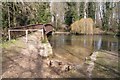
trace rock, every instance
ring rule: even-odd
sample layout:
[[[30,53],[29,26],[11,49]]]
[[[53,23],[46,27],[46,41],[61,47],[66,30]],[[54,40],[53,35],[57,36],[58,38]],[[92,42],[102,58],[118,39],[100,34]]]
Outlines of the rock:
[[[51,45],[49,43],[45,43],[40,46],[44,48],[42,50],[41,48],[39,54],[44,57],[47,57],[53,54]]]
[[[51,67],[53,63],[50,61],[49,64],[50,68]]]
[[[58,65],[62,65],[62,62],[58,62]]]
[[[72,64],[71,64],[57,60],[50,60],[48,65],[51,67],[52,67],[57,70],[59,70],[59,72],[70,71],[72,68]]]
[[[32,74],[31,72],[24,72],[23,74],[22,72],[21,78],[30,78]]]
[[[90,57],[91,61],[95,61],[97,56],[98,52],[93,52],[93,53]]]
[[[28,50],[24,49],[21,51],[21,55],[22,54],[26,56],[30,56],[30,54]]]
[[[68,65],[63,65],[63,68],[62,66],[61,71],[67,71],[67,69]]]
[[[51,60],[49,63],[50,66],[53,67],[58,67],[58,65],[57,61]]]

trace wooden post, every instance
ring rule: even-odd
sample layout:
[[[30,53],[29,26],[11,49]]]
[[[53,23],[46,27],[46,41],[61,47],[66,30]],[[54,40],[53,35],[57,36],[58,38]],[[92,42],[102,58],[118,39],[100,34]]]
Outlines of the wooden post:
[[[10,30],[8,30],[9,41],[10,40],[11,40]]]
[[[44,32],[42,28],[42,36],[44,39]]]
[[[26,42],[28,42],[28,30],[26,30]]]

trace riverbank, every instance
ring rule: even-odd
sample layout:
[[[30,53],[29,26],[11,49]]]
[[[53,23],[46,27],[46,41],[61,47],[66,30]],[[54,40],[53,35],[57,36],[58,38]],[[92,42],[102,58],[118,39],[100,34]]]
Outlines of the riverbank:
[[[57,36],[57,42],[59,42],[58,40],[63,41],[63,43],[56,43],[54,44],[56,47],[57,45],[60,50],[61,51],[57,50],[57,51],[62,53],[58,54],[57,52],[52,52],[54,47],[47,41],[49,40],[41,41],[40,42],[40,37],[38,33],[35,33],[35,34],[28,37],[28,43],[25,43],[25,39],[24,37],[17,40],[12,40],[2,45],[3,47],[3,53],[2,58],[3,56],[2,65],[2,78],[89,78],[93,77],[98,78],[98,77],[111,78],[115,78],[119,76],[119,73],[116,68],[118,67],[118,63],[117,61],[118,57],[117,57],[116,53],[111,52],[99,51],[93,53],[93,54],[89,56],[89,54],[91,54],[91,50],[88,49],[92,47],[90,46],[88,48],[78,47],[78,46],[83,43],[79,41],[74,41],[79,43],[75,43],[71,41],[71,46],[67,47],[62,44],[66,42],[65,41],[69,42],[70,41],[63,39],[65,38],[65,36],[59,39]],[[78,39],[78,36],[73,36],[73,39]],[[90,37],[87,36],[88,40],[92,41]],[[48,54],[48,52],[50,56],[48,57],[47,58],[45,54]],[[89,60],[84,57],[92,58]],[[75,46],[73,47],[72,48],[72,43]],[[87,38],[85,37],[80,37],[83,38]],[[93,43],[89,44],[89,45],[93,45],[91,44]],[[65,50],[66,52],[62,51]],[[104,64],[101,63],[105,62],[104,63]],[[102,71],[102,72],[99,71],[103,70]],[[105,71],[108,70],[108,72]],[[97,56],[96,54],[97,52]]]
[[[88,75],[88,77],[93,78],[116,78],[120,77],[119,67],[120,69],[119,64],[119,57],[118,59],[119,55],[117,53],[113,53],[109,51],[107,51],[101,50],[103,51],[99,51],[93,52],[93,54],[91,56],[86,58],[86,64],[88,64],[89,65],[87,69]]]
[[[40,33],[39,32],[35,32],[35,33],[28,35],[28,42],[26,43],[25,37],[17,38],[19,39],[9,41],[1,44],[0,46],[2,49],[2,78],[28,78],[32,77],[36,78],[38,77],[42,77],[41,73],[42,69],[44,60],[43,58],[53,55],[52,48],[47,39],[42,41],[41,38],[42,37]]]
[[[102,77],[107,78],[119,78],[120,76],[119,67],[120,69],[119,63],[120,65],[119,60],[119,54],[117,53],[113,53],[109,51],[103,51],[105,50],[96,52],[97,53],[96,60],[95,62],[94,60],[94,65],[95,63],[94,68],[92,72],[92,77],[93,77],[104,78]]]
[[[101,32],[96,32],[93,34],[86,34],[89,35],[110,35],[117,36],[117,33],[110,32],[106,32],[105,31]],[[57,35],[61,34],[68,35],[72,34],[75,35],[73,34],[80,35],[87,35],[82,33],[77,34],[79,33],[66,32],[57,31],[52,33],[54,35],[55,35],[59,34]]]
[[[116,74],[116,72],[111,72],[114,70],[108,71],[108,74],[105,70],[104,72],[104,68],[102,69],[100,68],[106,66],[105,69],[113,69],[112,66],[112,65],[116,65],[115,69],[118,71],[118,69],[116,69],[118,67],[117,63],[118,55],[118,41],[117,37],[115,37],[111,35],[93,35],[95,36],[87,35],[65,35],[63,34],[59,35],[53,35],[49,40],[53,48],[53,53],[54,51],[55,57],[53,57],[57,59],[60,58],[60,61],[64,62],[65,61],[71,63],[74,67],[67,73],[71,76],[69,77],[86,78],[84,77],[93,78],[117,78],[119,75],[119,73]],[[114,59],[111,58],[115,56],[113,55],[116,55],[116,58]],[[96,64],[100,64],[97,66],[101,66],[102,67],[97,67]],[[106,63],[102,64],[102,61]],[[103,72],[101,72],[99,74],[99,70]],[[103,59],[101,55],[105,56],[103,57]],[[113,64],[111,63],[112,61],[114,62]],[[107,54],[109,55],[105,55],[105,53]],[[111,61],[109,60],[110,58],[111,60]]]
[[[57,31],[52,33],[54,34],[52,35],[61,34],[66,34],[67,35],[72,33],[68,32],[61,32]]]

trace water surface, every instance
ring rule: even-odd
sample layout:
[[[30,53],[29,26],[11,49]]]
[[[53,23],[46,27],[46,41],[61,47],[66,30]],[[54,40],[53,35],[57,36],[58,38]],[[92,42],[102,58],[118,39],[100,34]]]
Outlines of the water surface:
[[[114,53],[118,53],[118,41],[117,37],[116,37],[109,35],[66,35],[62,34],[60,35],[54,35],[50,37],[49,38],[51,44],[53,49],[53,52],[56,54],[58,54],[62,56],[65,56],[66,58],[72,61],[79,59],[82,62],[83,59],[84,61],[85,57],[89,56],[95,51],[103,50],[110,51]],[[68,55],[68,58],[67,57]]]
[[[75,74],[71,74],[72,76],[70,77],[101,77],[112,78],[118,76],[119,76],[120,73],[118,73],[118,58],[117,56],[113,56],[116,55],[118,55],[118,41],[117,37],[116,37],[109,35],[67,35],[61,34],[63,35],[54,35],[50,37],[49,36],[49,40],[52,46],[54,54],[59,57],[61,57],[62,60],[68,61],[74,64],[75,64],[76,68],[78,66],[77,72],[79,73]],[[86,65],[86,57],[88,57],[95,51],[107,51],[112,53],[113,55],[112,55],[110,54],[105,52],[105,54],[103,53],[99,53],[99,57],[95,62],[91,62],[95,65],[89,64],[91,65]],[[80,75],[77,74],[81,73],[80,74]]]

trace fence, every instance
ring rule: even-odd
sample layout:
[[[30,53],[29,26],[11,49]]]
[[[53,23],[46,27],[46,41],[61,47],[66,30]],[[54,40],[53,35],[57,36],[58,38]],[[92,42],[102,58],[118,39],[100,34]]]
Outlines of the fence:
[[[43,29],[25,29],[27,30],[21,29],[12,29],[8,30],[9,41],[10,39],[11,41],[11,32],[25,32],[26,40],[27,43],[28,41],[28,31],[40,31],[42,35],[43,38],[44,34]]]

